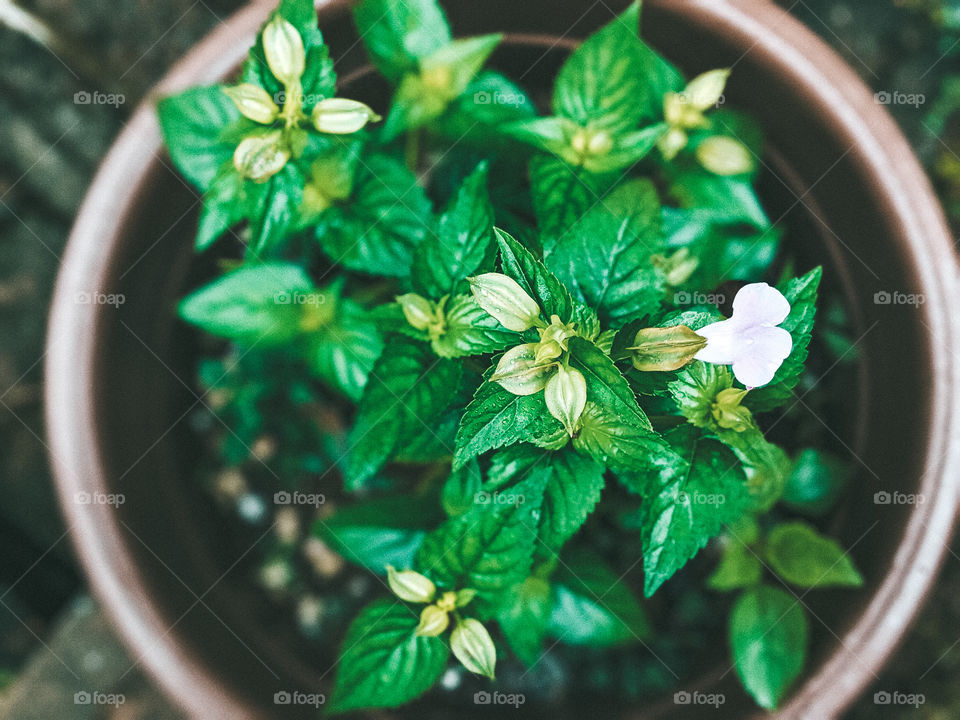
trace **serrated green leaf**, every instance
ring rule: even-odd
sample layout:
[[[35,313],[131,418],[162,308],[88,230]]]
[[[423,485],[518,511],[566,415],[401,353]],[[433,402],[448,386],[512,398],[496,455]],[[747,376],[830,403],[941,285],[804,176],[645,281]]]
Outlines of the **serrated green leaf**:
[[[529,576],[523,583],[507,592],[507,602],[497,613],[496,618],[510,647],[527,667],[533,666],[540,658],[552,606],[550,585],[544,579]]]
[[[301,325],[306,305],[292,303],[292,295],[314,293],[313,282],[298,265],[286,263],[264,263],[247,265],[221,277],[185,298],[179,305],[179,314],[181,318],[213,334],[246,344],[277,345],[291,341],[302,332]]]
[[[670,393],[680,413],[692,424],[698,427],[704,428],[713,426],[712,407],[718,393],[733,386],[733,377],[728,367],[695,361],[678,372],[677,379],[668,385]]]
[[[648,597],[722,530],[723,524],[733,522],[745,513],[750,503],[743,472],[736,457],[719,442],[701,435],[700,431],[689,425],[682,425],[665,434],[664,438],[689,462],[688,470],[675,475],[657,489],[656,494],[649,496],[642,509],[642,530],[645,582],[645,593]]]
[[[457,470],[452,471],[442,490],[441,499],[443,507],[448,516],[456,517],[464,514],[474,507],[478,498],[477,494],[482,490],[484,482],[480,467],[476,460],[472,460]]]
[[[467,177],[456,196],[439,220],[437,231],[422,242],[414,253],[411,278],[415,291],[434,300],[463,291],[465,278],[482,272],[492,270],[496,251],[493,232],[494,215],[486,187],[488,174],[487,163],[483,162]]]
[[[246,217],[245,208],[248,204],[243,197],[245,186],[244,178],[238,174],[231,163],[224,163],[205,192],[195,240],[196,251],[203,251],[211,245],[224,233]],[[258,189],[265,187],[259,184]]]
[[[425,529],[439,518],[434,499],[401,495],[377,498],[340,508],[329,518],[315,520],[312,533],[323,540],[346,559],[379,574],[386,574],[386,566],[390,565],[399,568],[409,568],[413,566],[414,557],[427,533]]]
[[[374,323],[370,321],[360,306],[348,300],[337,300],[337,312],[333,319],[305,338],[307,345],[307,361],[313,371],[352,400],[358,401],[367,383],[368,377],[383,349],[383,343]]]
[[[763,567],[756,553],[750,549],[736,538],[731,538],[725,547],[719,565],[706,581],[709,588],[722,592],[749,587],[758,584],[762,576]]]
[[[453,466],[459,469],[469,460],[487,451],[507,446],[519,442],[533,442],[540,444],[541,439],[565,432],[561,424],[548,413],[542,393],[524,396],[514,395],[495,382],[488,382],[491,369],[478,389],[472,402],[467,406],[458,428]]]
[[[574,304],[568,291],[556,276],[549,272],[539,259],[507,233],[495,227],[494,231],[500,251],[503,272],[517,282],[531,298],[535,300],[548,321],[553,314],[559,316],[562,322],[568,322],[572,319]]]
[[[427,691],[437,680],[445,668],[449,657],[449,648],[440,637],[420,637],[415,634],[419,621],[417,614],[404,604],[391,600],[381,600],[368,605],[352,623],[345,638],[337,676],[329,709],[333,714],[364,708],[394,707],[410,701]]]
[[[468,587],[478,591],[478,598],[495,607],[504,601],[504,590],[521,582],[528,576],[536,537],[539,511],[551,469],[543,468],[535,471],[504,496],[487,496],[486,502],[478,502],[468,512],[448,520],[425,538],[417,556],[417,569],[449,587]]]
[[[285,239],[296,230],[298,223],[298,214],[303,201],[303,195],[305,180],[299,169],[290,162],[284,168],[267,181],[268,188],[256,208],[246,208],[245,212],[250,221],[250,240],[248,250],[248,256],[258,257],[276,246],[280,246]],[[246,187],[252,183],[245,183]]]
[[[748,176],[718,176],[693,163],[687,164],[675,163],[671,165],[673,176],[669,191],[683,208],[697,210],[712,223],[729,225],[746,223],[762,231],[769,229],[771,224]]]
[[[584,374],[587,383],[588,399],[598,405],[606,412],[618,417],[621,423],[634,425],[647,430],[652,430],[652,424],[638,404],[632,390],[626,380],[608,356],[592,343],[577,337],[569,339],[570,364]]]
[[[744,403],[757,413],[775,408],[790,399],[802,373],[807,354],[816,313],[817,292],[822,275],[822,268],[818,266],[801,277],[790,280],[784,287],[779,288],[791,305],[791,311],[787,318],[780,326],[790,332],[793,342],[791,354],[780,367],[770,383],[749,393]]]
[[[845,551],[833,540],[820,535],[815,528],[803,522],[795,521],[777,525],[770,532],[764,545],[764,556],[772,569],[787,582],[800,587],[860,587],[864,580]]]
[[[432,224],[431,205],[415,177],[402,163],[383,155],[372,155],[363,159],[355,184],[354,193],[348,201],[332,208],[322,214],[316,228],[316,236],[325,253],[334,261],[350,269],[373,274],[402,277],[409,274],[414,251],[423,240]]]
[[[586,303],[596,309],[605,326],[619,327],[627,321],[657,311],[665,287],[662,272],[653,265],[650,258],[662,248],[659,230],[660,206],[656,190],[648,180],[637,180],[621,186],[590,211],[572,228],[561,236],[546,257],[546,265],[569,287],[578,288]]]
[[[435,0],[364,0],[354,8],[354,17],[357,29],[375,65],[388,79],[396,81],[405,74],[416,69],[419,60],[431,54],[451,41],[450,29],[442,9]]]
[[[609,647],[632,643],[649,636],[650,628],[642,608],[622,577],[613,572],[600,557],[588,552],[581,552],[566,559],[554,587],[553,605],[549,622],[549,634],[566,644],[578,646]]]
[[[423,433],[430,433],[432,425],[449,406],[455,395],[462,371],[459,364],[454,361],[436,358],[426,345],[410,340],[397,340],[388,345],[374,367],[359,404],[356,418],[348,440],[351,449],[346,459],[345,479],[348,489],[357,490],[406,443]]]
[[[738,599],[730,615],[730,639],[736,670],[745,688],[760,706],[769,710],[775,709],[789,687],[803,669],[807,652],[808,622],[801,604],[782,590],[767,585],[745,591]]]
[[[531,196],[538,225],[543,241],[544,249],[548,251],[555,239],[581,219],[586,212],[595,205],[618,178],[619,173],[608,175],[596,175],[571,166],[557,158],[543,155],[532,158],[530,165]]]
[[[225,129],[241,120],[241,116],[233,102],[223,91],[222,86],[194,87],[177,95],[164,98],[158,103],[158,117],[166,146],[176,167],[192,184],[202,191],[208,190],[224,162],[231,162],[236,144],[222,138]]]
[[[432,340],[432,347],[440,357],[455,358],[500,351],[518,342],[519,335],[503,327],[499,322],[480,307],[472,295],[463,295],[452,299],[445,311],[445,331]]]

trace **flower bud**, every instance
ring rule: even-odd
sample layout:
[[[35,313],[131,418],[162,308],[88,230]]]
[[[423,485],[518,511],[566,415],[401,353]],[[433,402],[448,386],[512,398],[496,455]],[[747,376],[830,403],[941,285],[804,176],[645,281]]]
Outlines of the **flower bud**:
[[[731,71],[730,69],[716,69],[701,74],[688,83],[683,94],[688,104],[696,110],[703,111],[717,104],[722,96]]]
[[[728,388],[718,392],[711,408],[711,414],[719,427],[737,432],[741,432],[749,428],[753,423],[751,411],[740,404],[747,391],[734,388]]]
[[[320,132],[335,135],[348,135],[362,129],[369,122],[378,122],[381,118],[370,107],[357,100],[349,100],[345,98],[328,98],[317,103],[313,108],[313,126]]]
[[[276,14],[263,29],[262,38],[263,47],[268,66],[275,77],[285,85],[292,85],[298,82],[305,69],[305,52],[302,38],[296,28],[280,15]]]
[[[436,587],[430,579],[419,573],[410,570],[397,572],[392,566],[387,566],[388,574],[388,583],[392,592],[398,597],[404,601],[423,603],[431,602],[436,592]]]
[[[527,343],[509,349],[501,358],[494,373],[490,378],[490,382],[496,382],[513,394],[522,396],[535,394],[544,388],[555,367],[555,363],[541,364],[537,362],[536,355],[538,343]]]
[[[666,160],[673,160],[679,152],[687,145],[688,137],[685,131],[677,127],[672,127],[657,141],[657,145]]]
[[[580,418],[586,405],[587,397],[586,381],[582,373],[574,368],[566,368],[560,365],[556,374],[547,383],[545,389],[545,399],[547,407],[551,415],[562,423],[567,432],[572,438],[576,433]]]
[[[716,175],[727,176],[737,175],[751,172],[755,166],[754,159],[749,150],[744,144],[733,138],[718,135],[709,137],[699,144],[696,150],[696,157],[702,166]]]
[[[684,324],[670,327],[641,329],[636,335],[633,345],[627,349],[631,351],[633,366],[640,371],[671,371],[679,369],[693,360],[696,353],[706,346],[707,341]]]
[[[281,132],[277,131],[262,135],[258,135],[246,138],[240,142],[235,151],[233,159],[235,168],[244,176],[258,182],[264,182],[284,168],[291,154],[283,145]]]
[[[495,318],[507,329],[517,332],[523,332],[535,326],[539,318],[540,308],[516,281],[505,275],[498,273],[486,273],[469,279],[471,290],[478,304],[489,314]]]
[[[224,88],[224,93],[229,96],[241,113],[246,117],[260,124],[271,124],[277,117],[280,111],[278,107],[269,94],[262,87],[249,83],[244,83],[236,86]]]
[[[433,637],[438,636],[444,632],[449,625],[449,613],[441,609],[436,605],[428,605],[421,611],[420,620],[415,632],[415,636],[426,637]]]
[[[435,313],[433,304],[428,300],[419,295],[413,293],[409,293],[396,297],[396,301],[400,305],[406,319],[411,326],[418,330],[427,330],[435,321]]]
[[[440,599],[437,600],[436,607],[445,612],[452,612],[457,606],[457,593],[450,591],[448,591],[443,593]]]
[[[471,672],[495,679],[496,649],[491,637],[485,627],[477,620],[469,618],[458,623],[451,636],[451,649],[459,661]]]

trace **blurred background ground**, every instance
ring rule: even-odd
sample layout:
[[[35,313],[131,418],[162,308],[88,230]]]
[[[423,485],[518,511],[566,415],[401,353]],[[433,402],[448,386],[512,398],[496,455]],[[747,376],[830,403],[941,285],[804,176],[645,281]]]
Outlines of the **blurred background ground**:
[[[0,0],[0,347],[0,526],[0,720],[168,719],[181,717],[170,708],[116,641],[97,606],[88,598],[53,498],[42,424],[42,362],[46,315],[54,279],[71,222],[99,161],[145,91],[198,39],[240,5],[232,0],[167,0],[158,4],[139,0]],[[953,110],[960,106],[960,0],[778,0],[833,46],[877,92],[921,96],[923,101],[889,106],[931,173],[956,229],[960,222],[960,125]],[[960,544],[955,540],[936,592],[896,658],[849,715],[852,720],[895,718],[960,719]],[[872,695],[879,690],[924,695],[919,708],[875,705]],[[124,694],[123,705],[100,705],[81,694],[95,692]]]

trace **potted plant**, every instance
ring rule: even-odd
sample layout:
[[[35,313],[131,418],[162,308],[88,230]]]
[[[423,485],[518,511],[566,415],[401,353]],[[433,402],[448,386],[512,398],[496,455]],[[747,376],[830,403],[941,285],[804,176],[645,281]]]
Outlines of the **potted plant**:
[[[441,7],[366,0],[353,12],[359,34],[378,71],[345,71],[338,86],[331,47],[346,17],[330,10],[331,32],[307,2],[283,2],[264,25],[238,76],[226,85],[198,86],[160,100],[159,117],[174,164],[202,194],[195,244],[221,260],[178,263],[179,315],[232,345],[201,339],[201,388],[183,380],[197,364],[194,350],[174,362],[172,371],[211,424],[194,455],[203,475],[207,463],[252,464],[265,474],[274,523],[250,545],[249,533],[208,553],[262,559],[250,573],[281,599],[279,607],[239,580],[230,586],[263,617],[282,612],[282,598],[304,583],[293,556],[313,553],[314,565],[336,564],[313,588],[313,641],[295,636],[265,658],[242,638],[290,631],[289,623],[263,619],[260,630],[225,620],[195,587],[190,612],[199,605],[212,613],[269,675],[249,707],[233,697],[220,707],[329,712],[396,707],[421,698],[414,712],[440,715],[458,704],[525,703],[550,709],[560,696],[608,699],[612,713],[666,689],[684,717],[723,705],[747,708],[729,672],[710,670],[732,651],[728,662],[754,702],[776,710],[802,671],[817,621],[833,633],[810,589],[841,587],[823,600],[851,618],[877,565],[865,562],[850,534],[885,505],[881,494],[868,512],[853,512],[864,488],[840,487],[857,462],[882,482],[850,432],[832,428],[838,407],[877,402],[849,382],[865,377],[852,366],[836,386],[818,385],[865,342],[846,322],[862,306],[831,287],[817,301],[823,263],[842,289],[851,264],[783,242],[768,211],[786,204],[769,196],[764,204],[754,191],[792,167],[776,155],[791,149],[781,134],[775,147],[763,146],[764,124],[724,103],[729,69],[702,68],[689,79],[638,37],[639,5],[626,7],[567,56],[554,56],[530,96],[516,82],[543,60],[514,58],[496,72],[485,65],[504,38],[494,33],[454,39]],[[164,548],[122,523],[163,568],[210,577],[206,558],[184,560],[194,547]],[[153,615],[156,567],[124,552],[123,571],[147,599],[147,626],[164,622]],[[841,708],[854,691],[815,697],[820,675],[805,683],[782,713]],[[920,505],[909,506],[914,522],[924,522],[929,543],[952,517],[952,489],[936,476],[942,515],[921,517]],[[154,349],[172,342],[169,336],[145,338],[130,324],[119,325],[167,369]],[[947,413],[956,397],[945,370],[931,406]],[[325,682],[307,681],[292,668],[298,646]],[[806,222],[787,223],[791,233],[808,238],[811,218],[825,222],[803,194]],[[117,428],[118,414],[106,407],[97,416],[97,442]],[[145,455],[126,460],[118,446],[111,456],[121,482]],[[932,279],[922,293],[880,289],[938,307]],[[239,510],[256,521],[264,510],[245,492]],[[541,56],[547,41],[527,37],[512,42]],[[201,656],[183,639],[174,654],[196,665]],[[952,326],[941,318],[937,342],[953,343]],[[298,540],[304,522],[312,523],[310,550]],[[170,518],[140,518],[151,533]],[[107,532],[98,545],[131,544]],[[719,650],[707,658],[689,652],[709,644]],[[846,470],[822,445],[849,456]],[[140,299],[144,313],[170,305]],[[345,570],[330,549],[358,567]]]

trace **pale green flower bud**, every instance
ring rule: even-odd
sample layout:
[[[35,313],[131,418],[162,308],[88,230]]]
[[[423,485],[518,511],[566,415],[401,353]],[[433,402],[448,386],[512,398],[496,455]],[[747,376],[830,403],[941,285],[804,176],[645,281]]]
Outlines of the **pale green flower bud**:
[[[494,373],[490,378],[490,382],[496,382],[513,394],[522,396],[535,394],[544,388],[555,367],[555,363],[545,364],[538,363],[536,357],[538,343],[527,343],[509,349],[501,358]]]
[[[640,371],[671,371],[679,369],[691,362],[696,354],[707,345],[707,341],[685,325],[659,328],[645,328],[638,331],[632,346],[626,349],[631,350],[633,366]]]
[[[657,145],[665,159],[670,160],[674,159],[679,152],[687,145],[688,139],[687,133],[683,130],[677,127],[672,127],[657,141]]]
[[[451,636],[451,649],[459,661],[471,672],[495,679],[496,649],[491,637],[485,627],[477,620],[469,618],[458,623]]]
[[[241,113],[246,117],[260,124],[270,124],[278,117],[280,110],[269,94],[262,87],[249,83],[244,83],[236,86],[224,88],[224,93],[229,96]]]
[[[711,409],[711,414],[719,427],[737,432],[742,432],[750,427],[753,423],[752,414],[749,409],[741,405],[741,401],[746,395],[748,391],[735,388],[728,388],[717,393]]]
[[[651,261],[664,272],[666,283],[671,286],[679,286],[688,280],[699,265],[700,259],[691,253],[688,248],[684,247],[679,249],[668,257],[660,254],[651,257]]]
[[[717,104],[722,96],[728,79],[731,73],[731,69],[716,69],[701,74],[688,83],[684,91],[683,96],[686,103],[696,110],[703,111]]]
[[[445,612],[452,612],[457,606],[457,593],[447,590],[435,604],[439,609]]]
[[[302,38],[296,28],[280,15],[276,14],[265,26],[262,35],[263,47],[268,66],[276,78],[285,85],[293,85],[298,82],[305,69],[305,52]]]
[[[436,587],[430,579],[421,574],[411,570],[397,572],[392,566],[387,566],[388,574],[388,583],[392,592],[401,599],[409,602],[426,603],[432,601],[436,592]]]
[[[696,150],[696,156],[701,165],[712,173],[723,176],[729,176],[742,174],[750,172],[755,168],[754,158],[747,147],[736,139],[725,136],[711,136],[700,143]]]
[[[478,304],[489,314],[495,318],[507,329],[517,332],[523,332],[535,326],[539,320],[540,308],[516,281],[505,275],[498,273],[486,273],[469,279],[471,290]]]
[[[233,159],[235,168],[244,176],[258,182],[264,182],[284,168],[291,155],[283,144],[281,131],[277,131],[263,135],[259,135],[246,138],[240,142],[235,151]]]
[[[557,315],[551,315],[551,325],[539,330],[541,339],[536,354],[537,363],[541,364],[557,358],[567,349],[569,338],[577,335],[573,323],[563,324]]]
[[[406,319],[411,326],[418,330],[427,330],[435,321],[435,313],[433,303],[419,295],[413,293],[409,293],[396,297],[396,301],[400,305]]]
[[[415,632],[415,636],[426,637],[433,637],[438,636],[444,632],[449,625],[449,613],[441,609],[436,605],[429,605],[421,611],[420,620]]]
[[[361,102],[344,98],[327,98],[316,104],[312,112],[312,122],[318,132],[332,134],[351,134],[360,130],[369,122],[377,122],[382,118],[368,106]]]
[[[587,390],[585,378],[582,373],[574,368],[566,368],[561,365],[556,373],[547,383],[545,389],[545,399],[547,407],[551,415],[562,423],[567,432],[571,437],[575,435],[578,428],[578,424],[587,402]]]

